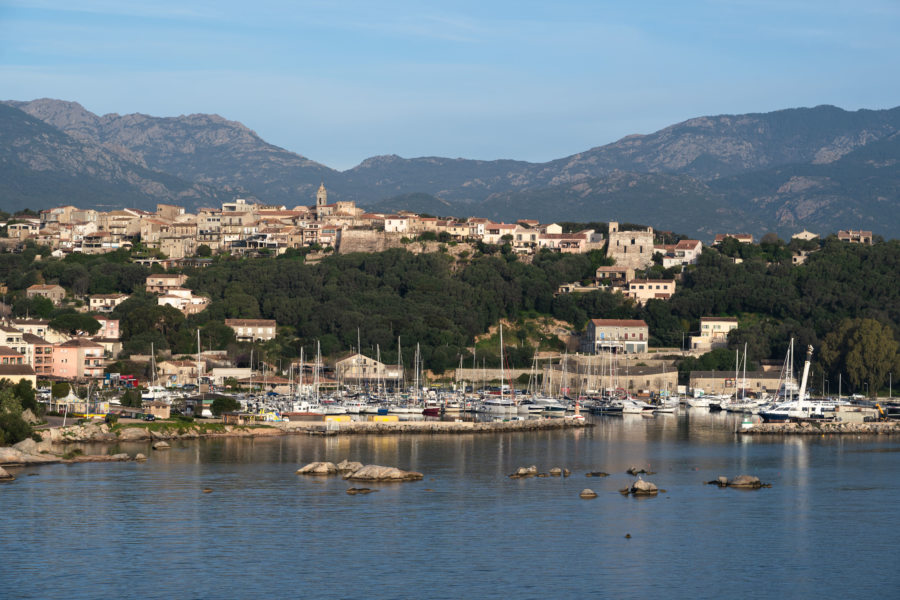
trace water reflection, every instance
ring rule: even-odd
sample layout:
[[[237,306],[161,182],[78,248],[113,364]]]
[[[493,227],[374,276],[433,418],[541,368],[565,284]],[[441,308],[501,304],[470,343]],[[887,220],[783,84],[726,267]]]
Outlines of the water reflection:
[[[593,591],[601,595],[696,597],[700,583],[727,582],[729,594],[754,597],[857,596],[898,583],[898,575],[880,566],[900,541],[897,518],[883,508],[900,492],[900,474],[892,452],[874,452],[890,440],[735,435],[739,416],[689,410],[653,418],[595,417],[592,429],[498,434],[240,438],[222,438],[173,443],[170,451],[152,451],[147,443],[120,444],[114,451],[148,454],[148,463],[50,465],[3,487],[0,555],[5,585],[19,597],[59,598],[128,597],[421,597],[569,597]],[[347,496],[348,483],[337,477],[310,478],[293,474],[301,464],[318,460],[337,462],[346,459],[411,468],[426,474],[423,482],[373,486],[380,490],[367,496]],[[623,472],[633,464],[656,472],[646,477],[668,491],[657,498],[639,501],[616,492],[634,479]],[[773,483],[774,488],[748,492],[703,485],[712,478],[745,473]],[[517,467],[533,464],[543,471],[555,466],[572,470],[572,476],[511,480],[506,476]],[[95,564],[118,565],[124,558],[137,577],[112,576]],[[822,549],[827,549],[828,585],[816,585],[822,574]],[[586,502],[577,496],[582,487],[593,488],[600,497]],[[608,471],[607,478],[585,478],[587,471]],[[84,445],[86,453],[105,447]],[[52,555],[53,570],[44,568]]]

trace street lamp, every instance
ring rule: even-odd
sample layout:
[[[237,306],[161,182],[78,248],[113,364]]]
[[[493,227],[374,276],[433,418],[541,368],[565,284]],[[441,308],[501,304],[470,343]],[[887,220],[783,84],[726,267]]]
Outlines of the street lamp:
[[[865,390],[865,394],[867,398],[868,396],[868,382],[864,382]]]

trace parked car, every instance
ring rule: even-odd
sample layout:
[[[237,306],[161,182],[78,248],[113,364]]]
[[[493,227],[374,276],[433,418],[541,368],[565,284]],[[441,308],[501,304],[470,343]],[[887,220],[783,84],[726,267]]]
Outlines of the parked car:
[[[156,417],[154,415],[150,414],[146,415],[143,418],[144,421],[155,421],[156,419]]]

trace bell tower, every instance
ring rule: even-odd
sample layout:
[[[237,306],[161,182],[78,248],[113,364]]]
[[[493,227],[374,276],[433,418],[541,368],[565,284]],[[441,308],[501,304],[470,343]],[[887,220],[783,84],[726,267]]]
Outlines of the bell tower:
[[[323,182],[319,186],[316,196],[316,204],[317,212],[327,205],[327,192]]]

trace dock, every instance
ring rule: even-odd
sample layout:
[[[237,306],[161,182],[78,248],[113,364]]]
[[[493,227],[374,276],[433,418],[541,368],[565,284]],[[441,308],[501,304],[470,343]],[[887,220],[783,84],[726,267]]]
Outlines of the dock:
[[[312,435],[360,435],[423,434],[453,434],[498,433],[586,428],[594,425],[583,420],[568,418],[542,418],[538,419],[481,422],[461,421],[396,421],[384,422],[362,421],[340,421],[324,422],[320,421],[275,423],[271,425],[290,433],[306,432]]]

